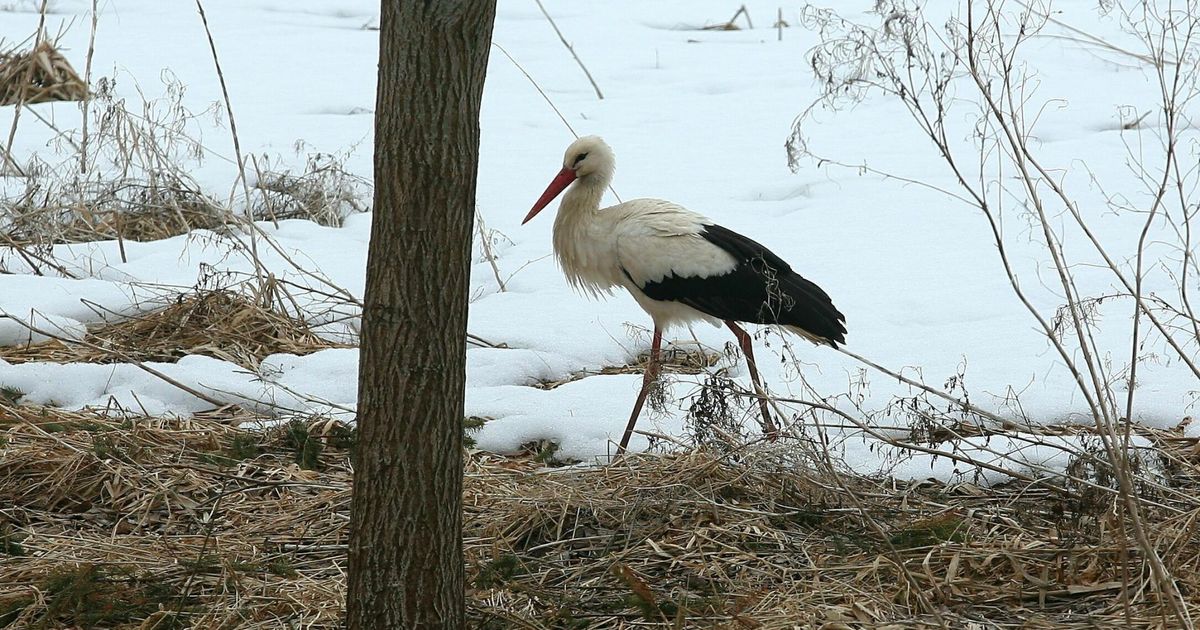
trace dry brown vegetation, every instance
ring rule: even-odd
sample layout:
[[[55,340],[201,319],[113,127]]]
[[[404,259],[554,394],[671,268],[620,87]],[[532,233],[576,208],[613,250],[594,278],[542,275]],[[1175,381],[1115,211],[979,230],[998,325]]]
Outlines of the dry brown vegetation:
[[[13,363],[36,361],[61,363],[76,362],[101,363],[141,361],[173,362],[186,355],[202,355],[224,360],[254,370],[267,355],[278,353],[307,354],[323,349],[343,346],[323,339],[312,333],[306,324],[263,305],[250,297],[230,291],[207,291],[178,296],[173,303],[161,309],[91,329],[83,343],[58,340],[18,347],[0,347],[0,359]]]
[[[1055,483],[1013,483],[985,490],[972,484],[914,483],[831,474],[808,468],[785,447],[756,445],[717,454],[710,450],[632,457],[608,467],[548,468],[533,460],[472,452],[466,471],[464,533],[471,628],[727,627],[732,628],[1018,628],[1172,627],[1148,589],[1148,571],[1114,516],[1114,493],[1055,487]],[[0,402],[0,627],[240,628],[339,627],[344,597],[353,433],[340,425],[299,420],[263,431],[250,427],[257,419],[228,410],[190,419],[117,418],[6,403]],[[1178,462],[1171,492],[1148,506],[1160,551],[1185,593],[1200,589],[1200,537],[1196,537],[1197,495],[1198,442],[1164,434],[1158,444]]]
[[[29,50],[23,51],[12,49],[0,52],[0,105],[31,104],[55,101],[79,101],[88,97],[88,88],[69,63],[50,41],[40,40]]]
[[[9,245],[20,246],[49,243],[77,243],[120,239],[141,242],[159,240],[201,229],[222,232],[231,220],[196,193],[182,189],[169,191],[131,185],[124,188],[132,197],[127,200],[120,199],[114,191],[99,193],[96,199],[56,207],[48,200],[32,198],[7,208]]]

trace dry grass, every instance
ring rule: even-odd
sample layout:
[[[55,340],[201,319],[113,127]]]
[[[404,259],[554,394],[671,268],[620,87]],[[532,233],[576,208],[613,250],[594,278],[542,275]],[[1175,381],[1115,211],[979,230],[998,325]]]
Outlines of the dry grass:
[[[0,556],[0,626],[13,628],[102,627],[159,628],[285,627],[285,621],[333,627],[341,614],[345,526],[350,474],[345,448],[332,455],[310,455],[318,438],[288,426],[261,434],[231,428],[239,418],[176,420],[116,419],[24,407],[0,407],[0,430],[6,445],[0,451],[0,533],[7,556]],[[302,461],[322,471],[302,469]]]
[[[231,219],[197,193],[182,189],[169,191],[147,187],[136,191],[137,186],[129,185],[125,189],[131,198],[123,200],[114,194],[100,193],[95,200],[70,204],[65,207],[53,209],[36,204],[26,205],[16,204],[8,208],[8,233],[16,246],[38,243],[77,243],[121,239],[138,242],[147,242],[164,239],[202,229],[223,233]]]
[[[307,354],[323,349],[342,346],[315,336],[304,323],[266,307],[249,297],[229,291],[211,291],[181,296],[170,306],[144,315],[97,327],[89,331],[84,344],[71,343],[55,340],[26,346],[0,347],[0,358],[12,363],[33,362],[72,362],[105,363],[139,361],[173,362],[186,355],[204,355],[228,361],[249,369],[255,369],[266,356],[277,353]]]
[[[259,177],[255,187],[260,193],[253,198],[250,210],[255,219],[264,220],[306,219],[323,226],[340,226],[350,214],[366,212],[373,193],[371,182],[346,170],[345,162],[349,157],[349,152],[343,154],[314,153],[307,156],[304,168],[298,172],[272,170],[269,164],[259,165]]]
[[[889,480],[842,478],[865,505],[864,515],[828,477],[797,467],[770,451],[742,450],[737,461],[700,452],[676,456],[637,459],[627,466],[538,474],[487,467],[475,473],[477,483],[468,485],[467,502],[488,509],[473,513],[468,536],[479,535],[474,578],[489,606],[474,609],[478,620],[494,627],[623,627],[640,624],[674,627],[936,627],[936,618],[921,609],[915,587],[934,604],[949,627],[960,628],[977,621],[990,628],[1030,628],[1161,627],[1158,607],[1144,596],[1147,578],[1135,557],[1122,558],[1122,538],[1110,529],[1106,505],[1088,505],[1048,488],[1014,486],[983,490],[972,485],[902,484]],[[1197,587],[1196,559],[1200,541],[1188,533],[1197,510],[1187,505],[1187,511],[1162,520],[1162,542],[1186,587]],[[1131,600],[1128,621],[1119,596],[1127,567]]]
[[[25,51],[8,50],[0,53],[0,105],[31,104],[55,101],[80,101],[88,97],[88,87],[50,41],[40,40],[31,50]]]
[[[26,188],[21,194],[5,200],[0,205],[0,216],[5,244],[15,247],[110,240],[147,242],[164,239],[202,229],[226,234],[228,225],[237,221],[188,182],[163,172],[152,183],[115,180],[83,180],[59,173],[44,165],[33,169],[37,176],[26,179]]]
[[[478,628],[793,628],[937,627],[936,618],[919,605],[918,588],[950,628],[1028,628],[1168,627],[1151,597],[1139,558],[1128,547],[1103,496],[1091,505],[1047,485],[992,488],[845,477],[835,480],[797,464],[780,448],[751,447],[720,457],[703,450],[677,455],[636,457],[606,468],[545,469],[535,461],[474,453],[466,466],[465,541],[470,626]],[[177,420],[118,418],[9,405],[0,402],[0,627],[243,628],[340,627],[345,585],[351,434],[335,426],[324,436],[302,422],[258,433],[233,427],[254,419],[235,415]],[[1200,588],[1200,537],[1195,536],[1196,506],[1167,505],[1153,512],[1160,548],[1186,593]],[[1196,441],[1175,437],[1164,443],[1180,462],[1200,463]],[[863,509],[848,501],[839,483],[854,491]],[[1119,594],[1128,586],[1128,611]],[[1175,479],[1195,484],[1195,474]]]

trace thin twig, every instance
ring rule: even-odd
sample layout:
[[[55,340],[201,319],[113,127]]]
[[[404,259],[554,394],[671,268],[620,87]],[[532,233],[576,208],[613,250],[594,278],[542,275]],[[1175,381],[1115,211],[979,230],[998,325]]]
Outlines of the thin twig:
[[[530,82],[560,119],[575,138],[579,138],[579,135],[566,119],[561,112],[540,86],[522,65],[515,60],[500,44],[492,41],[492,45],[499,49]],[[620,203],[621,199],[610,183],[609,189]]]
[[[744,3],[733,16],[729,19],[729,24],[733,25],[738,17],[740,15],[744,16],[748,26],[748,28],[752,30],[754,28],[749,14],[747,9]]]
[[[497,282],[500,292],[507,292],[505,283],[502,278],[496,259],[495,253],[491,243],[490,235],[485,225],[484,219],[481,213],[476,211],[477,228],[483,254],[485,258],[489,263],[494,273],[494,277]]]
[[[251,192],[246,176],[246,166],[244,156],[240,148],[240,142],[231,101],[213,37],[207,19],[202,0],[196,0],[196,4],[209,45],[212,58],[219,82],[226,111],[229,121],[231,135],[238,167],[238,172],[235,187],[239,182],[243,190],[247,214],[251,210]],[[265,270],[258,255],[257,238],[256,232],[252,231],[250,235],[250,250],[253,260],[260,290],[265,291],[267,282]],[[244,222],[253,224],[253,216],[246,216]],[[232,207],[232,192],[230,202]]]
[[[86,57],[84,82],[86,88],[82,104],[81,138],[79,147],[80,165],[80,173],[87,173],[87,149],[89,137],[89,118],[92,95],[91,87],[93,60],[95,49],[95,41],[98,24],[98,0],[92,0],[91,13],[91,27],[89,33],[88,49]]]
[[[543,5],[541,0],[535,0],[537,5],[554,30],[562,43],[567,49],[585,74],[595,91],[598,98],[603,101],[604,97],[600,89],[587,68],[576,53],[573,47],[567,40]]]

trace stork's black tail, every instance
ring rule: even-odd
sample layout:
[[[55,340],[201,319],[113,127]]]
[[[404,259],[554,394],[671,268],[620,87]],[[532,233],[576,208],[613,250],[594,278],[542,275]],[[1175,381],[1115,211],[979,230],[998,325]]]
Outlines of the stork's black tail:
[[[776,314],[775,321],[764,321],[759,323],[775,323],[783,325],[797,333],[819,343],[824,342],[836,348],[838,344],[845,343],[846,328],[844,315],[835,307],[827,293],[814,283],[789,270],[780,282],[780,292],[783,296],[783,308]]]

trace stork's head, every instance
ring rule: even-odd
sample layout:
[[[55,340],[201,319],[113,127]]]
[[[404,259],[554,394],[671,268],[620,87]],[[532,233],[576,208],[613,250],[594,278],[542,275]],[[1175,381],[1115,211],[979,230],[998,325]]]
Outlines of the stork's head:
[[[611,148],[598,136],[584,136],[573,142],[565,152],[562,169],[556,176],[522,222],[526,223],[558,196],[564,190],[577,180],[592,185],[606,186],[611,179],[615,166],[615,160]]]
[[[614,156],[611,148],[601,137],[593,135],[582,137],[573,142],[566,150],[563,163],[564,169],[573,171],[578,179],[597,177],[611,178],[614,165]]]

